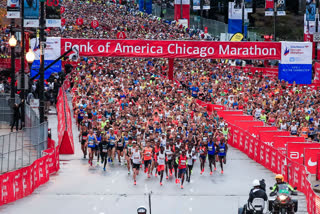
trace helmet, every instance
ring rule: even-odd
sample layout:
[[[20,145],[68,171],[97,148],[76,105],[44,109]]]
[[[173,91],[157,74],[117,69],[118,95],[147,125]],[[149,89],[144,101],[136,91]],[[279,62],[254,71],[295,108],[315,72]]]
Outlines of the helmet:
[[[253,187],[260,186],[260,181],[257,179],[255,179],[255,181],[254,179],[252,183]]]
[[[284,179],[283,175],[279,174],[278,173],[275,177],[276,181],[278,179],[280,179],[283,183]]]

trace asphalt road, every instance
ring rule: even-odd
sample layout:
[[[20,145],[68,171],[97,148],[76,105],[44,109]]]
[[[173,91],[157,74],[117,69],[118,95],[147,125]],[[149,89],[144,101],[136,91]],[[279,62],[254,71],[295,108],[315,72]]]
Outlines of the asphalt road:
[[[5,206],[0,207],[0,213],[11,214],[23,213],[32,214],[62,214],[67,213],[84,214],[88,213],[93,214],[127,214],[136,213],[136,208],[142,205],[148,208],[148,193],[152,191],[151,200],[152,214],[224,213],[237,213],[238,207],[242,206],[248,198],[248,194],[253,180],[264,178],[268,187],[272,186],[274,182],[274,174],[267,170],[262,166],[254,162],[238,150],[231,148],[228,154],[227,163],[225,166],[224,174],[220,174],[220,167],[211,177],[209,174],[209,169],[207,164],[204,174],[200,176],[199,161],[196,162],[190,184],[185,182],[184,189],[180,189],[180,186],[176,184],[174,179],[164,180],[163,186],[159,186],[159,178],[153,177],[149,179],[142,171],[137,180],[137,185],[134,187],[132,177],[127,174],[126,167],[116,164],[113,166],[108,166],[106,172],[102,171],[102,167],[89,167],[87,161],[82,158],[79,142],[75,142],[75,148],[76,154],[68,156],[60,155],[61,163],[61,170],[55,175],[50,177],[50,181],[37,189],[32,195]],[[299,199],[299,213],[307,213],[305,197],[301,194],[295,197]],[[50,126],[54,127],[56,122],[54,116],[49,118]],[[78,132],[74,128],[74,139],[77,140]]]

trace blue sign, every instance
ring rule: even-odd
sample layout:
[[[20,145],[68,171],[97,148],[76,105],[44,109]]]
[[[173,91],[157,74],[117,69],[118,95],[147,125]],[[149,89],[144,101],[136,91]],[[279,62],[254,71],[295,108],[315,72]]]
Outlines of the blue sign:
[[[44,79],[48,79],[52,73],[57,73],[61,72],[62,68],[61,60],[60,60],[47,70],[45,71],[44,75]],[[35,76],[39,71],[40,67],[40,60],[35,60],[32,65],[31,72],[31,77]],[[54,61],[55,60],[45,60],[44,63],[44,67],[46,67]],[[37,79],[40,77],[38,76],[36,79]]]
[[[38,19],[39,17],[39,0],[24,0],[24,18],[27,19]]]
[[[315,21],[316,19],[316,4],[312,3],[308,5],[306,5],[306,21]]]
[[[139,0],[139,11],[144,12],[150,14],[152,13],[152,0]]]
[[[279,77],[278,75],[279,80],[283,80],[291,84],[294,82],[296,82],[296,84],[311,84],[312,82],[312,65],[310,64],[279,64]],[[294,62],[296,58],[292,57],[288,60]]]
[[[230,19],[228,21],[228,32],[229,34],[242,33],[242,20]],[[244,33],[245,37],[247,37],[247,26],[245,26]]]

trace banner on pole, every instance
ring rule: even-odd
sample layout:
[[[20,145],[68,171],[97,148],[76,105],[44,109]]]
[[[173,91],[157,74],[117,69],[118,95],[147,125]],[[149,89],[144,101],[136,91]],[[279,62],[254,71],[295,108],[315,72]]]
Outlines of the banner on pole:
[[[7,18],[20,18],[20,0],[7,0]]]
[[[286,7],[285,0],[276,0],[277,2],[277,16],[285,16],[286,14],[286,10],[285,12]]]
[[[273,16],[274,14],[274,0],[266,0],[265,3],[265,16]]]
[[[282,42],[281,58],[281,62],[279,66],[279,79],[289,82],[291,85],[294,81],[298,84],[312,84],[312,55],[313,51],[312,47],[312,43],[308,42]]]
[[[314,66],[314,70],[315,74],[314,76],[313,83],[320,83],[320,64],[319,62],[315,62]]]
[[[201,9],[201,5],[200,4],[201,0],[193,0],[193,10],[199,10]],[[210,0],[202,0],[204,1],[203,10],[210,10]]]
[[[48,37],[47,39],[44,59],[45,57],[44,66],[46,67],[59,57],[61,56],[61,38],[59,37]],[[32,65],[31,73],[31,77],[38,73],[38,71],[40,67],[40,48],[39,39],[35,38],[31,40],[31,44],[30,44],[32,49],[35,54],[35,60]],[[60,60],[52,66],[52,67],[45,71],[45,79],[49,78],[50,74],[54,72],[60,72],[61,70],[61,60]]]
[[[46,26],[49,27],[61,27],[61,15],[60,8],[61,10],[60,1],[58,0],[47,0],[46,3]]]
[[[307,2],[306,7],[306,20],[309,21],[316,21],[316,5],[317,4],[313,3],[308,4]]]
[[[39,1],[30,1],[24,0],[24,27],[39,27]]]

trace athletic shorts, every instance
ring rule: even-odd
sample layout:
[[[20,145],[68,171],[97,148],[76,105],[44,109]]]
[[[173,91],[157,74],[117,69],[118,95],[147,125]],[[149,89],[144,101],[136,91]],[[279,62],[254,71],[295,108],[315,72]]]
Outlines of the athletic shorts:
[[[148,165],[151,165],[152,161],[150,160],[144,160],[144,163],[145,167],[148,167]]]
[[[165,165],[158,165],[157,167],[157,171],[160,172],[160,171],[164,171],[165,167]]]
[[[100,151],[99,148],[99,146],[97,145],[95,145],[94,150],[99,151]]]
[[[208,154],[208,159],[211,161],[215,161],[215,155],[212,155]]]
[[[83,121],[83,117],[82,119],[80,118],[78,118],[78,124],[82,124],[80,123]]]
[[[171,165],[172,165],[172,160],[168,160],[167,159],[166,164]]]
[[[179,169],[178,175],[179,175],[180,178],[181,176],[181,175],[186,173],[186,168],[182,168],[184,169]]]
[[[104,159],[102,158],[107,158],[107,152],[100,152],[101,158]]]
[[[81,143],[81,145],[84,145],[86,142],[86,140],[82,140]]]
[[[132,166],[133,168],[134,169],[139,170],[140,168],[140,164],[134,164],[134,162]]]
[[[218,156],[220,161],[222,161],[222,158],[225,165],[226,163],[226,156]]]
[[[88,145],[88,149],[89,148],[93,150],[95,149],[95,145]]]
[[[206,156],[199,156],[200,159],[206,160]]]
[[[115,146],[116,145],[108,145],[108,149],[112,150]]]
[[[120,150],[120,152],[123,152],[124,147],[117,147],[116,150]]]

